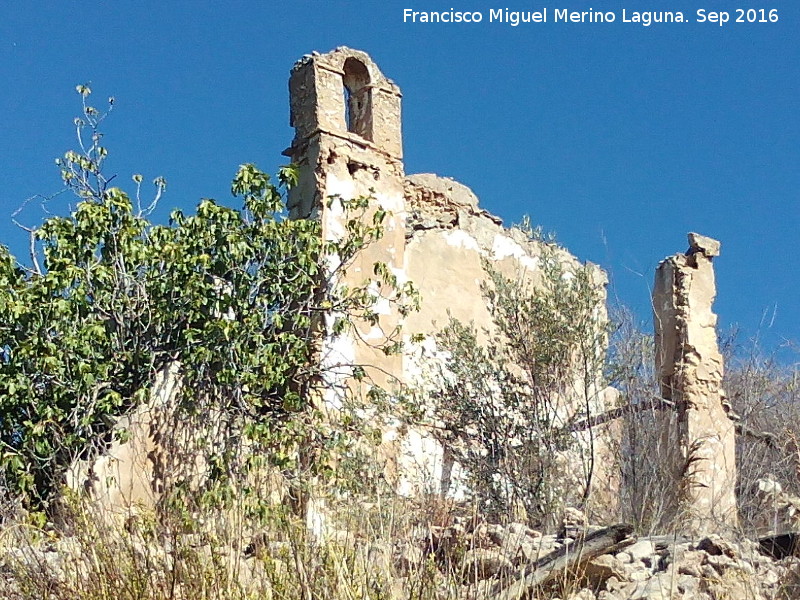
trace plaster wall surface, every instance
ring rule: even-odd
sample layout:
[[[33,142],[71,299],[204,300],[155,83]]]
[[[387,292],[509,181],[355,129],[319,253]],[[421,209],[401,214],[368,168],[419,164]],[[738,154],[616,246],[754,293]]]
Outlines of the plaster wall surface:
[[[533,240],[519,230],[503,228],[501,220],[480,208],[476,195],[460,182],[430,174],[404,175],[399,90],[364,52],[339,47],[328,54],[309,54],[294,65],[289,80],[291,121],[296,136],[284,153],[299,167],[299,183],[289,194],[290,217],[320,219],[325,240],[341,240],[347,233],[347,217],[337,199],[370,198],[367,221],[377,209],[387,211],[382,239],[361,252],[345,274],[337,272],[337,257],[330,257],[329,272],[337,274],[331,285],[356,285],[374,277],[374,263],[385,263],[400,285],[411,280],[421,293],[421,309],[403,318],[386,298],[389,291],[373,283],[378,324],[358,322],[354,331],[338,336],[331,335],[335,314],[328,315],[319,358],[327,380],[322,400],[330,409],[339,409],[345,393],[359,387],[352,379],[355,364],[366,369],[369,383],[390,391],[400,385],[419,385],[423,379],[424,361],[444,360],[443,351],[436,346],[435,335],[452,316],[481,330],[494,327],[491,311],[484,296],[487,263],[507,277],[535,287],[540,279],[543,253],[574,269],[581,264],[565,250]],[[131,441],[115,445],[110,454],[93,465],[79,465],[72,484],[85,487],[114,505],[156,502],[163,484],[152,458],[165,454],[156,432],[176,394],[175,374],[164,373],[158,383],[148,412],[131,416]],[[465,492],[463,472],[444,444],[425,427],[407,427],[398,421],[383,432],[383,450],[387,475],[401,494],[437,493],[460,497]],[[602,496],[596,504],[613,507],[615,487],[610,449],[598,443],[589,444],[584,431],[575,437],[592,450]],[[576,392],[587,393],[592,414],[611,409],[618,399],[613,390],[604,388],[599,370],[587,391],[576,377]],[[386,355],[380,348],[398,328],[407,343],[405,353]],[[598,322],[605,320],[605,274],[593,267],[593,278],[602,296],[596,308]],[[566,421],[577,409],[574,401],[564,399],[559,417]],[[410,343],[413,334],[425,334],[423,343]],[[564,468],[582,468],[568,456]]]
[[[389,212],[384,239],[366,250],[340,283],[357,284],[370,276],[375,261],[383,261],[398,278],[398,282],[412,281],[421,294],[421,308],[402,319],[387,302],[376,301],[376,310],[381,316],[379,327],[360,328],[356,335],[327,339],[323,345],[323,362],[338,352],[330,364],[341,358],[366,367],[372,381],[387,390],[399,384],[418,385],[424,371],[420,360],[438,360],[434,335],[452,318],[474,325],[479,332],[493,329],[493,319],[484,294],[487,282],[486,261],[504,276],[535,287],[541,276],[540,262],[543,252],[574,269],[581,264],[566,251],[530,239],[520,231],[503,228],[501,220],[480,208],[476,195],[461,183],[431,174],[405,175],[403,166],[399,87],[385,77],[367,54],[347,48],[339,48],[329,53],[308,55],[295,65],[290,78],[291,123],[295,128],[295,138],[286,153],[300,168],[300,183],[289,198],[293,218],[320,218],[327,240],[344,235],[344,214],[328,201],[332,197],[369,196],[373,205]],[[386,457],[400,492],[411,494],[426,491],[458,493],[458,465],[453,465],[445,447],[426,430],[398,426],[385,432]],[[407,343],[416,333],[428,336],[423,346],[408,343],[404,355],[386,356],[374,349],[388,332],[399,326]],[[599,371],[590,391],[591,411],[603,412],[617,397],[604,391]],[[329,389],[346,387],[347,368],[329,380]],[[578,409],[565,400],[560,408],[564,421]],[[607,279],[599,268],[593,270],[598,289],[603,290]],[[605,317],[604,295],[597,308],[598,323]],[[596,462],[609,463],[598,455]],[[332,392],[325,397],[331,404]]]

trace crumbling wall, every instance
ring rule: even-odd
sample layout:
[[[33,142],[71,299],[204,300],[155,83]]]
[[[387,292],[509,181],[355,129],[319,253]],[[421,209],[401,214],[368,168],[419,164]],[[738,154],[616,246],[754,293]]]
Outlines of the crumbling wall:
[[[344,215],[326,201],[332,196],[347,198],[370,195],[374,206],[389,211],[385,238],[362,254],[358,267],[347,274],[342,284],[357,284],[370,274],[375,260],[386,263],[400,283],[412,281],[422,296],[421,310],[401,319],[387,302],[376,307],[381,314],[380,327],[364,327],[354,335],[328,336],[323,344],[322,363],[329,373],[327,401],[335,405],[335,390],[346,385],[349,364],[366,365],[371,382],[389,389],[400,384],[416,384],[420,375],[420,348],[408,343],[405,355],[385,356],[374,349],[396,325],[401,325],[406,343],[416,334],[426,334],[427,357],[436,353],[433,335],[446,325],[450,316],[466,323],[472,322],[479,331],[494,325],[481,287],[488,279],[482,260],[488,260],[504,275],[537,284],[544,245],[528,238],[522,231],[503,229],[500,219],[479,208],[477,198],[465,185],[430,174],[405,176],[403,167],[399,88],[385,77],[367,54],[347,48],[338,48],[329,53],[308,55],[295,65],[290,78],[291,123],[295,128],[295,138],[285,154],[300,166],[300,184],[290,193],[290,210],[293,218],[321,218],[324,235],[331,240],[342,234]],[[454,465],[444,446],[422,429],[411,430],[399,424],[385,431],[384,444],[388,472],[401,492],[412,494],[421,492],[452,493],[458,486],[458,465]],[[616,397],[603,389],[599,371],[590,392],[592,413],[604,411]],[[558,260],[577,268],[580,263],[565,251],[548,247]],[[596,268],[596,285],[604,290],[605,275]],[[603,301],[598,304],[598,322],[606,315]],[[563,410],[567,413],[578,410],[565,401]],[[597,465],[609,465],[609,460],[597,457]],[[610,472],[600,474],[607,482],[613,479]]]
[[[238,445],[238,458],[245,462],[250,445],[241,430],[241,424],[212,403],[206,404],[203,398],[194,398],[195,411],[184,405],[185,383],[180,362],[172,361],[156,372],[147,401],[119,419],[113,426],[113,437],[107,449],[98,456],[73,462],[65,477],[69,488],[83,493],[88,507],[96,509],[97,518],[120,522],[143,511],[147,513],[164,507],[164,503],[176,498],[176,492],[196,493],[209,483],[212,457],[230,449],[233,442]],[[245,486],[276,503],[288,493],[286,483],[274,468],[265,467],[250,474]]]
[[[421,309],[406,319],[404,327],[408,333],[424,332],[428,337],[423,351],[413,347],[406,353],[404,363],[404,383],[425,386],[426,368],[420,362],[436,360],[437,352],[434,335],[447,325],[451,318],[474,326],[481,342],[488,342],[496,328],[485,288],[491,282],[484,263],[521,286],[535,288],[542,283],[543,261],[554,260],[562,264],[565,273],[573,273],[584,267],[575,257],[561,247],[532,239],[520,229],[503,227],[500,219],[479,207],[478,199],[468,187],[451,179],[429,174],[419,174],[406,177],[406,243],[404,267],[405,276],[419,288],[422,296]],[[573,432],[578,446],[563,456],[563,485],[570,491],[563,496],[580,497],[591,469],[592,489],[588,510],[598,519],[615,512],[619,481],[616,473],[613,444],[607,442],[617,436],[617,423]],[[554,427],[569,422],[574,415],[583,413],[587,408],[592,416],[616,407],[618,396],[615,390],[604,386],[599,367],[605,354],[605,338],[600,334],[587,390],[585,373],[576,365],[571,389],[555,402]],[[606,275],[599,267],[588,265],[599,296],[594,318],[599,328],[606,321],[605,300]],[[459,465],[448,462],[444,454],[438,480],[451,485],[451,492],[459,489],[460,476]]]
[[[656,370],[663,398],[676,404],[677,416],[665,431],[665,443],[677,442],[672,460],[677,502],[671,510],[686,523],[688,529],[700,533],[727,531],[737,524],[735,444],[735,426],[727,414],[729,409],[722,386],[723,360],[718,348],[716,328],[717,318],[712,309],[716,291],[712,259],[719,255],[720,245],[718,241],[693,233],[689,233],[689,251],[665,259],[657,268],[653,296],[653,304],[655,316]]]
[[[384,297],[375,301],[379,323],[356,322],[355,330],[334,336],[330,327],[322,339],[320,361],[326,379],[321,403],[336,410],[347,393],[374,385],[390,391],[402,384],[418,384],[422,349],[428,349],[427,359],[436,354],[434,336],[451,316],[480,330],[493,328],[492,316],[481,288],[488,278],[482,261],[487,260],[508,278],[519,278],[535,286],[541,274],[542,255],[545,250],[570,267],[578,268],[581,264],[567,251],[532,240],[521,231],[503,228],[500,219],[481,209],[473,192],[458,182],[430,174],[404,175],[400,111],[401,91],[364,52],[342,47],[328,53],[306,55],[292,67],[289,84],[292,125],[296,131],[291,146],[283,152],[299,169],[299,184],[289,192],[288,206],[291,218],[319,218],[325,240],[340,240],[346,234],[347,216],[335,199],[371,198],[367,219],[378,209],[387,210],[384,238],[361,251],[355,264],[332,285],[359,285],[372,276],[375,262],[385,263],[400,285],[412,280],[422,296],[421,310],[404,319]],[[90,467],[85,465],[73,484],[91,487],[95,496],[108,498],[110,503],[155,502],[153,488],[162,485],[152,458],[165,452],[151,425],[151,406],[131,416],[132,440],[114,446],[108,457]],[[383,448],[387,474],[400,492],[410,495],[425,492],[456,494],[461,476],[445,445],[423,428],[409,428],[399,422],[384,431]],[[598,488],[608,488],[597,503],[613,509],[616,485],[608,449],[582,431],[575,434],[593,448]],[[590,413],[597,414],[613,407],[617,394],[603,386],[599,370],[590,385]],[[385,354],[381,348],[398,325],[408,345],[405,354]],[[604,296],[605,276],[599,268],[594,269],[595,284],[604,294],[597,307],[598,323],[605,318]],[[153,399],[161,416],[171,401],[157,390]],[[353,365],[363,367],[368,384],[354,385]],[[573,400],[563,402],[564,420],[579,409]],[[428,337],[422,346],[410,343],[416,333]],[[159,391],[167,383],[156,383]]]
[[[119,420],[115,427],[116,438],[105,452],[97,458],[75,462],[67,475],[67,485],[73,489],[84,491],[97,504],[108,509],[99,514],[120,514],[124,517],[132,507],[139,506],[154,508],[160,499],[168,474],[164,469],[164,448],[159,446],[165,430],[171,430],[165,423],[176,404],[181,384],[178,363],[172,363],[169,368],[163,369],[157,373],[148,402],[139,407]],[[124,433],[124,440],[118,437]]]

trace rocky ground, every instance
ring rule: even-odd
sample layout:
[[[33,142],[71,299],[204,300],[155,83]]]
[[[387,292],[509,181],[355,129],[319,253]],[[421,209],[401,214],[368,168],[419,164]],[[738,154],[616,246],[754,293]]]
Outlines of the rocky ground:
[[[546,586],[531,591],[531,596],[537,598],[561,598],[572,600],[661,600],[674,599],[718,600],[800,598],[800,560],[793,556],[777,559],[767,554],[758,542],[744,539],[734,541],[715,536],[694,540],[673,536],[630,538],[611,550],[569,571],[556,574]],[[506,526],[481,524],[470,533],[457,526],[432,532],[427,550],[463,578],[461,591],[449,597],[468,598],[503,598],[503,591],[519,580],[526,565],[545,562],[548,555],[571,545],[577,547],[581,532],[568,529],[560,535],[542,535],[520,524],[513,523]],[[409,554],[421,561],[422,555],[417,548],[407,548],[395,554],[398,571],[408,570]],[[460,540],[467,548],[453,565],[453,540]]]
[[[335,531],[325,546],[299,548],[296,542],[278,539],[274,532],[263,532],[234,544],[222,544],[205,535],[185,534],[169,539],[151,539],[133,534],[116,542],[103,541],[102,553],[82,536],[44,536],[36,542],[6,535],[0,559],[4,585],[0,595],[11,600],[44,597],[43,590],[55,590],[53,598],[67,597],[57,590],[78,589],[99,577],[141,577],[143,568],[151,570],[150,579],[166,581],[183,569],[232,581],[242,592],[243,599],[250,590],[257,598],[293,597],[291,581],[298,576],[299,562],[326,562],[320,556],[338,556],[341,560],[334,568],[361,582],[353,587],[362,598],[483,599],[507,600],[518,597],[522,589],[528,598],[572,600],[757,600],[800,598],[800,559],[790,555],[780,558],[772,557],[758,541],[711,536],[692,540],[679,535],[642,537],[630,536],[606,548],[590,560],[573,563],[566,569],[559,562],[545,574],[542,586],[519,587],[524,577],[551,564],[553,556],[568,560],[584,550],[584,539],[604,528],[582,526],[579,519],[567,518],[561,533],[546,536],[520,523],[500,525],[463,518],[445,526],[417,526],[401,541],[372,541]],[[189,588],[170,597],[193,597]],[[326,548],[338,548],[332,555]]]

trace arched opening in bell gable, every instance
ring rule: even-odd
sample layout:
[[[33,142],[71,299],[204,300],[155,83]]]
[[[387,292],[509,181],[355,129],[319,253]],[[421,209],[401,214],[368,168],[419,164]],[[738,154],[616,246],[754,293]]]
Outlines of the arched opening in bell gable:
[[[372,99],[370,75],[366,65],[356,58],[350,57],[344,61],[343,89],[345,105],[345,121],[348,131],[356,134],[372,142]]]

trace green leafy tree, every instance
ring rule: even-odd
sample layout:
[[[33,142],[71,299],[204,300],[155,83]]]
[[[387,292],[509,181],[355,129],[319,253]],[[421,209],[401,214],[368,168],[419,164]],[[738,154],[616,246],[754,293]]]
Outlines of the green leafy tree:
[[[142,176],[134,174],[135,194],[131,197],[103,174],[107,153],[99,126],[107,114],[87,104],[91,91],[87,86],[77,86],[83,102],[83,116],[75,121],[79,147],[57,160],[64,183],[80,200],[70,216],[48,218],[34,233],[38,249],[32,253],[32,265],[26,268],[0,246],[0,467],[8,489],[34,507],[46,507],[61,484],[67,467],[77,459],[91,457],[110,442],[117,418],[147,400],[156,372],[172,363],[179,363],[183,382],[182,409],[187,417],[204,418],[198,412],[212,409],[237,425],[237,432],[287,466],[293,449],[310,434],[297,424],[310,422],[312,387],[324,384],[316,357],[327,314],[339,314],[332,333],[341,333],[356,319],[374,320],[375,288],[387,290],[392,300],[405,307],[403,290],[395,290],[385,268],[376,267],[376,285],[334,286],[362,248],[381,237],[384,213],[379,210],[367,219],[370,198],[330,199],[343,204],[348,218],[346,234],[336,241],[323,240],[318,221],[285,219],[283,192],[296,182],[297,172],[289,166],[279,170],[277,182],[251,164],[241,165],[232,183],[231,192],[242,200],[242,209],[229,208],[208,199],[201,200],[194,215],[173,211],[168,225],[153,225],[146,218],[167,185],[163,178],[156,178],[153,202],[142,210]],[[225,444],[213,449],[212,465],[226,465]],[[220,467],[215,474],[222,479],[231,473]]]

